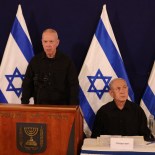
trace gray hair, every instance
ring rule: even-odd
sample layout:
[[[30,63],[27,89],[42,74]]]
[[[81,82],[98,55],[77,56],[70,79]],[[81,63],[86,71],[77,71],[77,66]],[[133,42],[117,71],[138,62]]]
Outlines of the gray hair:
[[[109,84],[110,89],[112,89],[113,85],[114,82],[118,80],[123,80],[126,84],[126,81],[122,78],[114,78],[114,80],[113,78]]]
[[[58,35],[57,31],[51,28],[48,28],[44,30],[42,34],[42,35],[47,32],[54,33],[55,33],[58,39]]]

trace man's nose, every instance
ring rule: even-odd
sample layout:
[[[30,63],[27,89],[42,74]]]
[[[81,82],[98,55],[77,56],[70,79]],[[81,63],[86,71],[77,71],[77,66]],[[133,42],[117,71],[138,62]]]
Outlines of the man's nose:
[[[50,46],[50,43],[48,41],[47,46]]]
[[[120,92],[125,92],[126,90],[126,89],[122,87],[121,89],[120,87]]]

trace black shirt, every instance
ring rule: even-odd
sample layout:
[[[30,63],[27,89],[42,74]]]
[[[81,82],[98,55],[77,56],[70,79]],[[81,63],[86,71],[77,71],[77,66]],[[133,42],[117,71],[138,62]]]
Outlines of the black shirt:
[[[135,135],[144,136],[148,136],[150,135],[150,131],[148,127],[147,126],[147,119],[145,114],[142,108],[138,105],[134,103],[127,100],[123,109],[122,110],[118,109],[114,101],[108,103],[100,108],[97,113],[96,116],[92,132],[92,136],[93,138],[101,135],[113,135],[132,136],[137,136]]]
[[[23,79],[22,90],[23,88],[21,102],[24,104],[28,104],[31,97],[34,97],[34,103],[37,104],[61,104],[59,105],[66,104],[78,104],[78,92],[79,88],[78,77],[75,67],[71,60],[64,54],[58,51],[57,50],[55,57],[53,58],[47,58],[45,52],[39,54],[32,58],[27,68],[24,80]]]

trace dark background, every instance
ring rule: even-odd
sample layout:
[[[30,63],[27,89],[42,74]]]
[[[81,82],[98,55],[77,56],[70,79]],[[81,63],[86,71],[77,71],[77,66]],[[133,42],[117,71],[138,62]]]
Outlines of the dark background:
[[[18,4],[20,3],[22,7],[23,14],[26,22],[33,46],[35,54],[36,54],[42,51],[41,38],[42,31],[46,28],[50,27],[55,29],[59,32],[60,44],[59,49],[63,51],[72,58],[76,66],[78,73],[79,73],[86,55],[93,36],[95,32],[100,16],[102,10],[103,4],[107,3],[107,10],[114,33],[123,59],[128,76],[135,94],[135,100],[138,104],[145,90],[150,73],[155,57],[155,0],[4,0],[0,0],[0,63],[2,58],[9,34],[10,33],[17,10]]]

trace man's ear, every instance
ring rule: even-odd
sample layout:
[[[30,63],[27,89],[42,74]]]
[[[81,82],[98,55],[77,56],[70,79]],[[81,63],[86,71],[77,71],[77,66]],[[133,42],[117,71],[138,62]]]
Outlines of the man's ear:
[[[60,40],[58,38],[57,43],[57,48],[60,43]]]
[[[112,98],[113,98],[113,91],[111,90],[109,90],[109,93]]]

